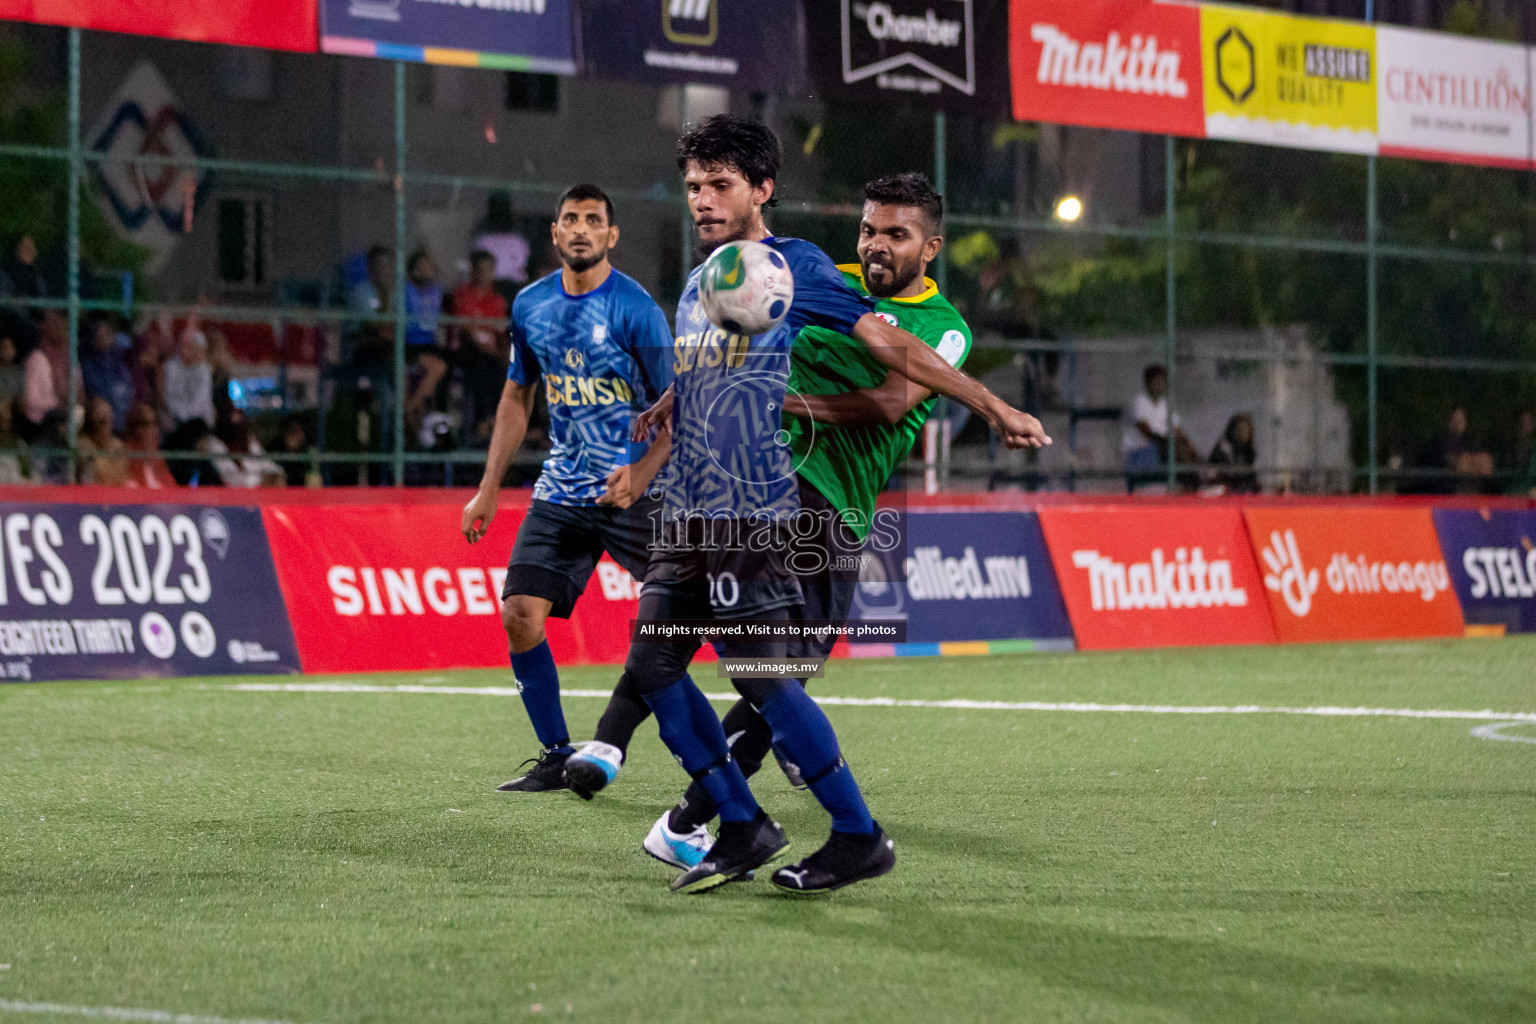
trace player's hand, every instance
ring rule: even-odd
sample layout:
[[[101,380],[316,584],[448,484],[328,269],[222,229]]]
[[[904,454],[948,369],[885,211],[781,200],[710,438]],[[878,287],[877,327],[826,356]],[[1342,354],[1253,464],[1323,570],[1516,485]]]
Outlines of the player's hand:
[[[669,386],[656,403],[639,415],[635,421],[632,439],[636,441],[650,441],[652,430],[663,427],[670,428],[672,409],[675,396],[673,388]]]
[[[606,477],[606,489],[597,499],[598,504],[624,509],[630,508],[637,496],[632,489],[633,474],[631,465],[616,466]]]
[[[469,543],[474,544],[486,534],[497,511],[498,495],[494,490],[480,489],[463,510],[461,521],[461,531]]]
[[[1009,448],[1039,448],[1052,444],[1052,439],[1046,434],[1040,421],[1035,417],[1000,402],[1001,407],[997,412],[991,426]]]

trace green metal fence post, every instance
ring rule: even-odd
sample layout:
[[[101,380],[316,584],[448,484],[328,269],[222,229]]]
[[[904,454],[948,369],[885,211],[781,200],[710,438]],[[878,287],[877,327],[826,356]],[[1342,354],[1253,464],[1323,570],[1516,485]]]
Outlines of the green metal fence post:
[[[935,113],[934,118],[934,182],[936,190],[943,196],[947,190],[947,122],[946,113],[942,110]],[[935,263],[934,278],[941,293],[947,295],[947,254],[942,248]]]
[[[1378,326],[1378,257],[1377,248],[1379,224],[1377,191],[1378,181],[1377,158],[1373,155],[1368,157],[1367,202],[1367,402],[1368,428],[1368,488],[1371,495],[1379,492],[1379,474],[1378,375],[1379,369]]]
[[[694,265],[694,226],[691,212],[687,204],[685,191],[680,221],[681,237],[681,248],[680,252],[681,268],[680,282],[684,288]],[[679,85],[679,122],[682,130],[687,131],[689,115],[687,85]]]
[[[1175,262],[1176,220],[1175,170],[1176,150],[1174,137],[1168,134],[1165,138],[1165,240],[1166,250],[1165,305],[1166,309],[1165,364],[1167,372],[1167,392],[1165,398],[1168,411],[1167,429],[1166,478],[1168,490],[1173,492],[1177,479],[1177,450],[1174,424],[1175,408],[1175,388],[1177,372],[1176,331],[1176,271]]]
[[[67,403],[65,409],[68,481],[75,482],[77,430],[75,411],[79,399],[77,379],[79,372],[80,286],[80,199],[83,162],[82,157],[80,104],[81,86],[81,29],[71,27],[68,32],[68,186],[67,267],[68,367]]]
[[[406,121],[405,88],[406,66],[403,61],[394,61],[394,117],[396,177],[394,182],[395,248],[395,279],[393,287],[394,368],[393,437],[393,460],[394,482],[396,486],[404,486],[406,374],[405,353],[406,316],[405,299],[406,247],[407,243],[405,177],[406,173]]]

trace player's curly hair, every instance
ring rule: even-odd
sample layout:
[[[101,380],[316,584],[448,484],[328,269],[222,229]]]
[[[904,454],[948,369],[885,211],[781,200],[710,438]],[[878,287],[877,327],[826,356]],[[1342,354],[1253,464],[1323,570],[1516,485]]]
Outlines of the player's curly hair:
[[[677,142],[678,170],[686,172],[689,162],[696,162],[702,167],[726,167],[737,171],[755,188],[767,180],[777,180],[782,162],[782,148],[777,135],[761,120],[727,113],[708,117],[687,129]],[[770,207],[777,205],[778,199],[774,195],[766,205]]]
[[[941,234],[944,211],[944,199],[926,175],[918,172],[906,172],[878,178],[867,183],[863,188],[866,201],[878,204],[918,208],[922,211],[927,222],[930,235]]]

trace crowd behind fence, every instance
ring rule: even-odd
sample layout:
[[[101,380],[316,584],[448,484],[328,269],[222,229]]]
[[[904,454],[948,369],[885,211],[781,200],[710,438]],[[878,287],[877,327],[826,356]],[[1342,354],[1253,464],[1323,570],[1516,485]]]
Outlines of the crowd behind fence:
[[[1102,490],[1528,493],[1536,484],[1536,202],[1530,174],[948,116],[729,95],[724,105],[766,117],[790,152],[774,230],[815,240],[840,262],[852,261],[860,176],[911,169],[929,173],[949,199],[946,250],[932,273],[973,325],[977,343],[968,369],[1044,421],[1058,443],[1040,456],[1005,452],[959,409],[940,405],[928,450],[913,451],[908,486]],[[432,111],[433,69],[353,58],[283,56],[284,62],[367,63],[373,94],[335,101],[385,113],[390,146],[373,161],[310,162],[141,151],[127,158],[91,148],[82,125],[82,79],[104,37],[75,30],[32,29],[21,45],[62,60],[0,98],[12,111],[0,137],[0,170],[64,201],[0,214],[0,480],[167,486],[464,485],[478,480],[506,357],[505,314],[516,289],[557,266],[546,237],[553,199],[573,182],[540,177],[541,154],[495,132],[525,115],[486,117],[484,132],[509,174],[452,173],[451,156],[410,149]],[[694,258],[680,186],[648,170],[606,175],[605,149],[639,146],[648,169],[669,165],[663,130],[633,128],[558,94],[551,111],[562,133],[602,136],[586,174],[614,195],[628,239],[614,254],[670,311]],[[177,272],[185,246],[154,272],[110,238],[95,209],[116,174],[185,191],[186,227],[217,222],[216,271]],[[293,274],[272,212],[317,191],[347,221],[343,200],[368,208],[362,227],[315,220],[297,229],[334,237],[325,269]],[[629,86],[621,100],[658,111],[662,128],[705,112],[687,90]],[[455,69],[523,104],[546,104],[544,77]],[[538,420],[508,482],[530,482],[541,459]],[[42,126],[27,136],[13,111],[27,104]],[[162,52],[206,55],[207,47],[156,42]],[[468,241],[447,252],[431,234]],[[1080,197],[1080,218],[1058,201]],[[33,46],[47,32],[63,46]]]

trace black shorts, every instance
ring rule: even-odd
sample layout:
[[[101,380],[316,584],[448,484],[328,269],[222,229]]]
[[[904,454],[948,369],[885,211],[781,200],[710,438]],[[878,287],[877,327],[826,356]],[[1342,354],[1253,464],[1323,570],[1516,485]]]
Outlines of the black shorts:
[[[645,577],[661,502],[645,496],[626,509],[595,505],[563,505],[534,499],[516,537],[501,598],[524,595],[550,600],[552,617],[569,618],[604,550],[637,581]]]
[[[664,542],[652,552],[644,577],[644,593],[656,595],[649,607],[659,619],[751,618],[776,609],[797,607],[804,601],[800,585],[789,565],[790,538],[782,524],[760,523],[744,519],[696,519],[668,524],[663,532]]]
[[[815,533],[808,526],[800,531],[797,546],[806,559],[792,558],[791,563],[807,569],[797,575],[803,598],[794,615],[797,620],[846,623],[859,581],[860,553],[864,544],[838,517],[839,511],[812,485],[802,477],[798,480],[802,519],[815,524]],[[789,657],[805,659],[826,659],[838,639],[828,631],[820,636],[809,636],[789,642]]]

